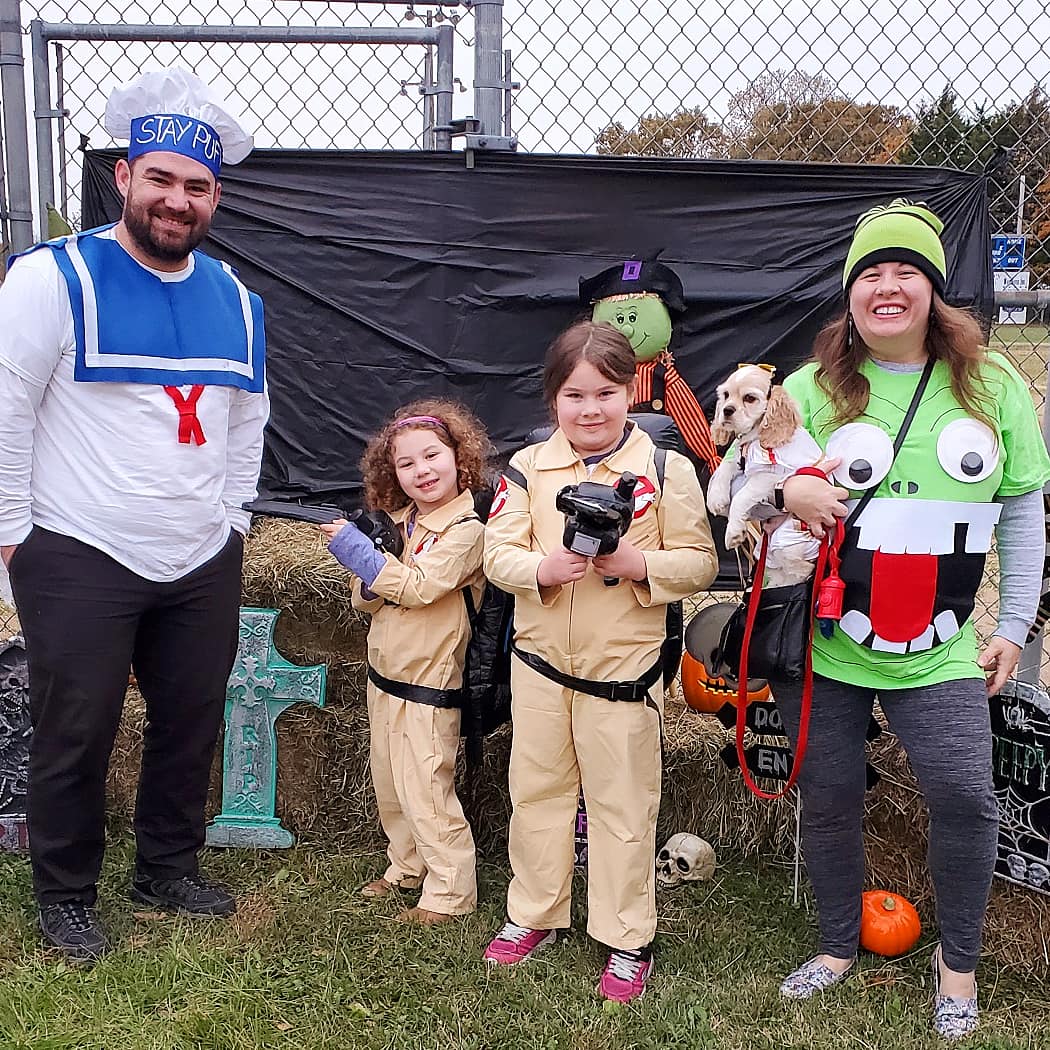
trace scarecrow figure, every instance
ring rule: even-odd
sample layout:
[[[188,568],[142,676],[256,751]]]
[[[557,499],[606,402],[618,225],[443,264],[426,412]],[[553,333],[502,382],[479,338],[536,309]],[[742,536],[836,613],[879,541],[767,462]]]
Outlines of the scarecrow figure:
[[[581,278],[579,284],[580,301],[593,307],[592,320],[614,326],[629,340],[638,362],[636,392],[632,411],[648,411],[670,415],[679,429],[704,485],[720,461],[707,420],[690,387],[677,371],[669,345],[672,334],[672,312],[679,315],[685,311],[683,287],[678,275],[661,262],[631,259],[604,270],[591,278]]]

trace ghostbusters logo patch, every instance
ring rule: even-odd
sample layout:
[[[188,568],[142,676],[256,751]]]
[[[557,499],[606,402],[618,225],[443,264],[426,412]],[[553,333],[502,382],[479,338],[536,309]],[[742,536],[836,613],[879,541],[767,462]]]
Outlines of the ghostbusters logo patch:
[[[507,502],[508,494],[508,483],[506,477],[501,475],[495,490],[488,517],[491,521],[503,508]]]
[[[412,557],[416,558],[423,554],[427,553],[434,545],[439,537],[438,534],[432,534],[419,542],[419,543],[412,553]]]
[[[653,484],[645,475],[639,477],[634,492],[634,508],[633,519],[637,521],[656,500],[656,490]]]

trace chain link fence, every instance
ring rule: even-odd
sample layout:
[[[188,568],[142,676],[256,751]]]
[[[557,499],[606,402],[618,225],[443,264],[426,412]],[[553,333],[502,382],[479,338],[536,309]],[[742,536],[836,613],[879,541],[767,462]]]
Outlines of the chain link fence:
[[[511,129],[526,151],[834,162],[934,164],[988,172],[994,231],[1026,237],[1022,277],[1009,277],[1012,288],[1050,286],[1050,99],[1044,79],[1050,67],[1050,6],[1043,0],[949,0],[928,6],[899,0],[740,0],[698,4],[691,0],[503,0],[503,44],[511,58],[502,86],[514,82]],[[394,149],[432,145],[433,112],[418,88],[433,81],[431,47],[279,44],[119,43],[52,44],[49,78],[56,110],[56,194],[61,211],[76,225],[79,215],[79,157],[81,148],[111,145],[99,123],[109,88],[148,66],[179,62],[193,69],[252,114],[260,147]],[[127,5],[101,0],[22,0],[23,26],[35,18],[50,22],[175,25],[398,27],[455,24],[455,70],[470,90],[477,22],[471,3],[287,2],[280,0],[149,0]],[[1047,313],[1029,308],[994,325],[991,339],[1029,378],[1037,406],[1042,412],[1050,346]],[[456,114],[471,113],[477,96],[456,93]],[[994,607],[994,576],[981,594]],[[977,618],[984,629],[992,623],[987,606]]]

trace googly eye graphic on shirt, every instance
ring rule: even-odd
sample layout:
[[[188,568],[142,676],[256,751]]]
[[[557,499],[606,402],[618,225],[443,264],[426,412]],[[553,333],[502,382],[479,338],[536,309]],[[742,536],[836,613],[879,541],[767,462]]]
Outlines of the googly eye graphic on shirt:
[[[893,447],[891,439],[883,430],[871,424],[859,422],[854,422],[841,427],[829,439],[825,454],[830,458],[837,458],[842,461],[831,474],[836,484],[852,490],[865,490],[877,486],[886,477],[893,462]]]
[[[644,475],[639,477],[633,494],[634,506],[633,519],[636,520],[642,517],[648,508],[653,505],[656,497],[656,491],[652,482]]]
[[[953,420],[939,434],[937,442],[937,454],[940,465],[949,476],[958,481],[966,483],[975,483],[985,480],[995,469],[999,460],[999,447],[995,434],[986,424],[971,418]]]

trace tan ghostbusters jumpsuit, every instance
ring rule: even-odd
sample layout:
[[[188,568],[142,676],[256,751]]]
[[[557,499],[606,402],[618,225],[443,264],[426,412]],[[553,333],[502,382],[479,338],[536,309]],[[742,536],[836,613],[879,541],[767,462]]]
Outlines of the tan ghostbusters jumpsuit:
[[[386,880],[397,885],[403,878],[425,876],[419,907],[431,911],[458,916],[475,910],[477,898],[474,841],[455,791],[454,774],[460,734],[460,709],[400,699],[368,680],[367,697],[370,726],[370,766],[382,827],[389,840]],[[473,497],[467,491],[445,506],[417,517],[400,562],[390,555],[370,589],[377,597],[371,600],[362,596],[360,579],[353,582],[353,607],[373,614],[367,641],[369,667],[386,679],[436,690],[455,690],[461,686],[469,626],[463,587],[471,586],[475,607],[480,603],[484,581],[481,569],[484,526],[473,514]],[[414,504],[393,515],[404,536]]]
[[[569,927],[575,811],[581,782],[588,810],[588,934],[612,948],[635,949],[650,943],[656,930],[654,865],[656,825],[661,785],[662,676],[649,690],[647,702],[611,701],[556,684],[515,657],[512,662],[513,741],[510,768],[511,818],[509,852],[514,875],[508,894],[508,916],[513,923],[536,930]],[[635,517],[626,538],[645,553],[648,580],[607,587],[593,570],[578,583],[539,589],[535,577],[542,558],[561,547],[565,516],[555,508],[555,495],[564,485],[588,480],[587,469],[560,430],[547,441],[516,453],[510,464],[527,479],[527,491],[505,476],[499,485],[486,531],[485,572],[494,583],[515,595],[515,646],[578,678],[605,682],[637,680],[658,661],[665,634],[666,604],[691,595],[711,582],[718,568],[703,499],[692,465],[681,455],[667,452],[663,492],[659,491],[652,440],[634,425],[625,443],[594,468],[589,480],[613,485],[627,469],[641,478],[635,492]]]

